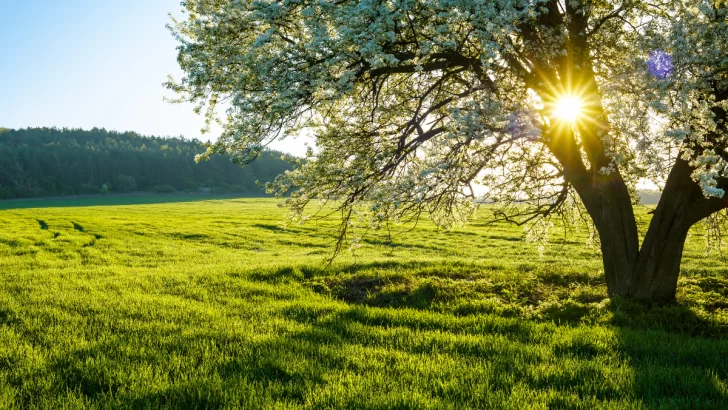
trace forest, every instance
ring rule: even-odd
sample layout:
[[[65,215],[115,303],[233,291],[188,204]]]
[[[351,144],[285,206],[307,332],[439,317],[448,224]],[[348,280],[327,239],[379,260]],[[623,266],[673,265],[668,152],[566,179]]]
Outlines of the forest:
[[[0,199],[54,196],[141,192],[171,193],[176,192],[200,192],[220,194],[242,194],[250,196],[265,196],[265,191],[256,183],[270,181],[291,167],[291,157],[275,151],[264,151],[256,161],[244,167],[232,162],[228,156],[216,156],[196,164],[194,157],[205,150],[204,143],[195,139],[143,136],[133,132],[119,132],[96,128],[89,130],[48,128],[0,129]]]

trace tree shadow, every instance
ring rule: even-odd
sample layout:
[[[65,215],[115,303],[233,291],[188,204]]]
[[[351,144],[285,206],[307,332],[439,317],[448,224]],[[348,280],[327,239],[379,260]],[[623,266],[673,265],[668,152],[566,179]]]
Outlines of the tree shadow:
[[[423,315],[395,309],[373,309],[355,305],[347,307],[299,301],[280,306],[275,316],[296,324],[272,336],[251,338],[243,334],[208,333],[182,334],[171,331],[155,334],[152,349],[134,349],[135,344],[148,343],[122,331],[116,339],[93,343],[64,355],[49,364],[48,371],[54,374],[58,391],[75,392],[93,405],[106,403],[121,408],[221,408],[225,407],[258,408],[280,405],[303,407],[342,377],[356,377],[378,371],[365,361],[352,359],[351,351],[364,351],[407,359],[412,363],[442,358],[453,366],[481,363],[484,376],[454,371],[456,390],[429,389],[429,384],[417,385],[435,400],[457,400],[456,405],[479,407],[470,394],[481,388],[496,396],[509,394],[521,385],[533,390],[554,392],[548,400],[550,408],[595,408],[610,401],[617,402],[627,399],[640,402],[644,408],[723,408],[726,402],[725,381],[728,377],[728,344],[721,339],[702,337],[654,326],[647,321],[610,328],[608,339],[616,338],[616,345],[605,345],[602,338],[591,340],[591,332],[575,333],[564,339],[554,326],[515,318],[507,319],[493,315],[457,317],[429,312]],[[161,384],[130,387],[130,380],[117,377],[121,373],[156,368],[168,373]],[[610,367],[615,361],[629,367],[631,378],[629,390],[623,390],[624,383],[615,383]],[[344,407],[367,408],[367,396],[344,396]],[[182,368],[176,370],[165,366],[169,358],[183,358]],[[381,381],[400,388],[407,382],[385,376]],[[552,346],[553,357],[544,353],[544,346]],[[33,398],[28,395],[23,403],[32,406]],[[693,320],[710,328],[696,316]],[[557,366],[558,371],[547,371],[551,366]]]
[[[246,275],[246,278],[255,281],[273,284],[283,283],[293,281],[300,281],[313,278],[325,271],[325,268],[318,266],[301,265],[303,266],[286,266],[267,269],[257,270]]]
[[[394,260],[388,260],[384,261],[377,261],[364,263],[346,264],[348,265],[335,266],[331,273],[354,274],[366,271],[406,271],[417,270],[419,269],[430,268],[435,265],[431,262],[413,261],[402,262]],[[463,264],[457,263],[452,266],[460,266]]]
[[[680,305],[648,306],[618,300],[612,310],[614,315],[612,320],[619,345],[619,353],[628,360],[634,374],[633,393],[649,408],[702,408],[707,409],[728,408],[728,328],[724,324],[697,314],[695,310]]]
[[[440,247],[429,245],[425,245],[417,243],[400,243],[394,242],[390,240],[386,240],[370,238],[366,238],[361,241],[374,246],[380,246],[393,249],[397,248],[408,249],[422,249],[440,251],[443,249]]]
[[[187,241],[208,241],[214,238],[211,235],[195,233],[196,234],[187,234],[179,232],[175,232],[167,235],[172,238]]]
[[[610,327],[616,343],[610,346],[588,338],[588,334],[553,344],[553,355],[566,363],[581,363],[578,367],[566,371],[539,374],[531,370],[542,366],[548,360],[538,354],[530,355],[527,349],[512,354],[506,349],[475,341],[469,337],[455,338],[445,335],[468,334],[475,336],[497,335],[517,343],[536,344],[543,341],[537,337],[531,324],[512,320],[505,325],[497,320],[470,318],[460,321],[418,319],[411,316],[375,312],[361,307],[353,307],[333,314],[311,310],[291,309],[285,312],[286,317],[313,327],[312,331],[296,334],[296,338],[309,338],[310,343],[335,344],[358,344],[365,347],[378,348],[387,347],[415,355],[448,354],[455,359],[467,357],[486,361],[492,369],[512,375],[512,384],[499,386],[507,391],[519,383],[525,383],[532,388],[561,391],[565,395],[551,399],[549,406],[555,408],[587,408],[600,405],[591,403],[629,399],[639,402],[646,408],[697,408],[710,409],[725,408],[728,401],[728,342],[723,335],[724,329],[697,316],[687,307],[671,306],[672,318],[656,323],[646,321],[631,325],[615,325]],[[611,380],[611,370],[602,363],[609,358],[625,363],[632,375],[628,390]],[[439,343],[422,336],[404,342],[399,328],[417,332],[432,331],[443,336],[443,341]],[[361,325],[387,329],[393,333],[389,336],[379,332],[365,333]],[[675,323],[677,318],[693,321],[692,330],[686,332],[686,326]],[[572,396],[575,392],[583,406],[575,405]],[[525,358],[526,364],[513,362],[518,357]],[[659,309],[653,315],[663,315]]]
[[[129,348],[122,338],[98,343],[72,351],[48,365],[48,371],[54,374],[58,392],[75,392],[91,403],[111,405],[115,408],[139,409],[144,408],[259,408],[269,406],[273,403],[286,403],[301,406],[314,389],[324,384],[326,374],[346,367],[347,357],[331,346],[321,343],[322,337],[310,335],[311,330],[255,341],[238,336],[214,335],[186,335],[174,334],[160,335],[156,349],[137,351]],[[151,384],[130,389],[130,379],[119,378],[119,372],[156,368],[166,369],[165,362],[170,357],[180,357],[192,362],[180,364],[187,369],[176,371],[186,373],[184,377],[175,380],[175,372],[172,368],[162,388],[155,388]],[[23,397],[22,403],[32,407],[33,397]],[[217,357],[210,357],[211,352],[217,352]],[[165,353],[160,356],[154,350]],[[199,364],[195,370],[195,360]]]
[[[351,276],[343,279],[332,278],[325,282],[328,292],[338,299],[351,304],[361,304],[369,306],[400,308],[427,309],[431,306],[438,296],[438,288],[430,282],[416,284],[403,275],[377,276],[363,275]]]
[[[407,271],[414,275],[447,276],[442,271],[446,269],[452,271],[456,270],[469,272],[482,271],[484,267],[467,265],[460,263],[452,263],[445,265],[438,265],[427,262],[412,261],[406,262],[388,260],[371,262],[328,266],[324,265],[291,265],[253,272],[249,276],[250,280],[272,283],[318,278],[337,280],[345,276],[358,275],[378,276],[383,273],[397,275],[399,271]]]
[[[464,387],[471,383],[487,386],[488,392],[495,397],[509,394],[521,384],[537,390],[558,390],[569,400],[559,402],[560,397],[553,397],[550,408],[593,408],[588,405],[574,407],[573,392],[580,389],[588,390],[590,396],[584,399],[600,401],[619,400],[625,394],[612,384],[596,385],[605,376],[600,370],[598,360],[593,366],[582,366],[572,371],[541,374],[533,370],[548,364],[548,359],[536,349],[529,349],[523,344],[539,344],[539,338],[530,324],[513,320],[504,322],[498,319],[478,320],[471,318],[452,321],[444,317],[417,318],[368,310],[360,307],[353,307],[331,314],[290,308],[284,314],[289,318],[311,326],[311,330],[294,336],[315,343],[349,345],[355,345],[372,349],[388,349],[394,356],[404,354],[422,358],[435,356],[446,357],[454,363],[477,362],[482,364],[488,379],[465,372],[457,373],[453,382],[464,390],[455,394],[462,396],[459,405],[472,408],[483,408],[471,397],[473,387]],[[604,352],[578,352],[572,349],[564,354],[593,358]],[[430,392],[434,398],[447,401],[452,399],[447,391],[437,390]]]
[[[342,299],[351,305],[289,298],[282,304],[272,304],[272,316],[278,324],[286,322],[285,330],[253,335],[220,333],[190,334],[161,332],[143,341],[122,330],[114,342],[97,343],[69,352],[48,365],[60,390],[76,392],[93,405],[113,400],[114,406],[125,408],[217,408],[224,407],[257,408],[284,405],[304,407],[342,378],[364,378],[377,371],[364,360],[353,360],[351,351],[377,355],[378,360],[407,360],[412,364],[410,376],[431,380],[415,387],[437,399],[472,408],[487,407],[470,396],[480,388],[492,397],[505,396],[523,386],[534,391],[550,391],[549,408],[595,408],[628,400],[645,408],[725,408],[728,374],[728,331],[723,323],[683,305],[652,306],[616,300],[603,307],[611,315],[608,322],[583,326],[591,311],[576,311],[573,304],[554,305],[552,315],[540,321],[494,314],[459,315],[433,309],[442,292],[431,282],[414,283],[411,275],[398,274],[395,269],[404,265],[424,266],[428,264],[380,262],[369,264],[368,269],[385,266],[394,270],[387,276],[363,275],[338,278],[345,290]],[[267,282],[314,278],[323,273],[322,268],[282,267],[254,279]],[[117,374],[157,368],[169,373],[161,385],[130,388],[129,379],[119,378]],[[477,364],[484,374],[454,371],[448,380],[419,373],[426,364],[442,358],[452,369]],[[344,401],[322,407],[367,408],[367,397],[344,394]],[[407,383],[383,372],[381,381],[400,389]],[[704,290],[724,292],[724,284],[708,281],[697,284]],[[184,370],[170,370],[165,364],[171,358],[184,358]],[[0,324],[14,322],[14,312],[0,310]],[[594,280],[587,276],[576,278],[590,285]],[[33,399],[29,395],[22,404],[32,407]],[[440,388],[453,380],[453,391]],[[332,293],[336,292],[332,281],[327,286]],[[614,381],[628,374],[627,381]],[[561,283],[547,275],[548,282]],[[149,347],[135,350],[134,344]],[[373,385],[371,394],[382,385]]]
[[[331,244],[320,244],[308,242],[297,241],[281,240],[277,240],[277,244],[281,246],[288,247],[294,247],[313,248],[329,250],[330,254]]]
[[[291,230],[287,229],[284,228],[279,225],[271,224],[263,224],[259,223],[257,224],[253,224],[250,226],[257,228],[275,232],[296,232],[295,230]]]
[[[287,318],[321,328],[326,334],[337,336],[322,342],[329,343],[340,341],[375,346],[382,343],[382,338],[367,339],[365,335],[352,331],[353,324],[381,327],[387,329],[402,327],[411,329],[480,335],[497,334],[520,343],[534,343],[537,339],[528,328],[533,323],[547,323],[578,329],[590,320],[597,308],[609,313],[610,319],[589,325],[597,335],[603,329],[614,334],[613,344],[605,347],[599,340],[575,339],[553,345],[553,355],[566,362],[573,360],[597,363],[607,357],[618,357],[628,365],[632,374],[631,389],[627,391],[608,380],[609,374],[595,364],[580,367],[572,372],[558,373],[530,380],[527,372],[522,375],[534,388],[562,390],[571,394],[571,388],[587,381],[592,384],[598,400],[618,400],[629,398],[639,401],[647,408],[726,408],[728,401],[728,327],[725,322],[685,305],[650,305],[619,299],[597,303],[577,303],[570,299],[543,310],[541,319],[516,318],[505,327],[494,322],[471,329],[464,328],[482,319],[484,315],[477,313],[461,317],[464,321],[426,321],[419,319],[405,319],[404,314],[373,314],[366,307],[402,308],[428,310],[440,299],[440,290],[432,282],[414,283],[409,276],[395,274],[387,276],[360,275],[325,281],[327,288],[316,292],[329,294],[352,305],[349,309],[335,317],[322,321],[318,312],[286,311]],[[453,354],[493,359],[493,351],[480,345],[449,341],[448,350]],[[708,280],[698,285],[704,291],[726,291],[725,283]],[[574,280],[584,285],[599,286],[603,282],[588,275],[572,275]],[[415,346],[404,348],[408,354],[432,354],[433,345]],[[559,280],[552,275],[546,275],[543,281],[552,286],[565,286],[571,281]],[[550,404],[558,409],[574,407],[558,397]],[[705,304],[719,313],[724,303],[719,301],[709,301]],[[497,362],[504,370],[509,368],[507,363]]]

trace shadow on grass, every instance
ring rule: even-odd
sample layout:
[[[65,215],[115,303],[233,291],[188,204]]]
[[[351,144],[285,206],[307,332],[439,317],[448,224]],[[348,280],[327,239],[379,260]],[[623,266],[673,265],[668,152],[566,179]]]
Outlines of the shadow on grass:
[[[363,358],[351,357],[351,351],[368,352],[371,360],[392,360],[392,366],[383,375],[387,387],[401,388],[405,382],[397,379],[397,375],[411,377],[427,370],[408,365],[394,369],[397,360],[418,362],[427,358],[443,357],[454,366],[486,362],[478,374],[455,372],[457,391],[438,389],[437,377],[423,376],[417,388],[436,399],[475,409],[483,403],[469,401],[480,388],[487,388],[492,395],[504,394],[506,399],[519,385],[542,391],[553,391],[550,408],[594,408],[604,401],[639,400],[645,408],[723,408],[726,398],[723,384],[728,376],[728,343],[671,332],[661,327],[618,326],[614,328],[614,344],[604,345],[602,340],[592,340],[589,333],[577,333],[556,343],[551,343],[555,331],[552,325],[496,316],[460,317],[438,314],[408,314],[392,309],[370,309],[359,306],[339,307],[298,302],[280,308],[282,317],[298,324],[286,332],[271,337],[251,339],[239,334],[160,334],[151,340],[122,332],[111,342],[99,343],[69,353],[49,365],[59,392],[72,391],[79,393],[93,404],[105,404],[123,408],[220,408],[234,406],[241,408],[275,407],[276,403],[304,407],[343,376],[361,377],[383,371]],[[142,384],[118,377],[141,369],[157,369],[163,371],[164,382],[149,380]],[[612,371],[617,362],[629,367],[633,379],[626,383],[614,383]],[[347,408],[371,408],[367,394],[344,398]],[[26,405],[33,404],[33,387],[22,393]],[[169,358],[182,359],[177,368],[168,366]],[[543,344],[552,346],[554,356],[544,355]],[[369,394],[385,386],[372,384]],[[137,349],[151,342],[155,349]],[[690,319],[688,313],[680,312],[682,320]],[[553,371],[553,356],[559,371]],[[409,307],[418,307],[415,298]],[[672,306],[675,314],[683,309]]]
[[[330,244],[320,244],[307,242],[297,241],[281,240],[277,240],[277,244],[281,246],[288,247],[295,247],[312,248],[328,250],[328,254],[332,253]]]
[[[181,240],[196,241],[202,241],[209,240],[213,239],[213,237],[209,235],[203,234],[193,234],[175,233],[171,233],[167,235],[173,238]]]
[[[430,308],[438,296],[438,287],[430,282],[415,284],[404,275],[393,275],[389,276],[355,276],[340,280],[329,280],[325,285],[333,296],[350,304],[362,304],[370,306],[379,306],[397,308],[404,308],[425,309]]]
[[[142,338],[132,332],[121,331],[114,338],[69,352],[49,364],[48,371],[54,374],[55,388],[60,392],[76,392],[91,402],[115,408],[270,408],[275,402],[303,407],[313,390],[326,384],[327,374],[355,367],[342,350],[339,338],[325,330],[313,328],[265,338],[249,339],[247,335],[216,333],[183,335],[175,332],[162,332],[149,339],[150,334]],[[148,372],[125,378],[121,374],[133,374],[141,369],[152,369],[165,380],[146,379],[140,384],[140,377],[151,376]],[[29,389],[22,394],[22,403],[31,408],[36,391]],[[149,341],[154,344],[154,349],[144,348]],[[169,357],[176,360],[175,366],[169,366]],[[16,380],[21,385],[28,381]]]
[[[725,299],[728,295],[728,280],[717,278],[704,278],[691,285],[703,292],[685,304],[653,305],[618,299],[604,300],[604,296],[580,298],[570,293],[572,283],[589,289],[603,286],[603,279],[577,273],[561,275],[547,273],[539,276],[539,283],[551,289],[562,288],[564,299],[546,304],[537,316],[516,318],[507,326],[478,327],[473,333],[485,332],[499,334],[522,343],[533,343],[532,334],[527,325],[539,322],[571,327],[588,326],[604,326],[615,334],[615,345],[607,349],[597,341],[576,339],[554,347],[555,356],[568,360],[599,360],[598,356],[623,357],[632,369],[634,387],[626,396],[640,400],[648,408],[728,408],[728,332],[728,325],[719,312],[726,306]],[[416,276],[395,273],[383,276],[358,274],[346,277],[329,276],[311,286],[317,293],[326,294],[350,304],[389,308],[406,308],[424,310],[436,308],[442,312],[442,304],[464,296],[448,294],[448,287],[437,281],[427,280],[418,282]],[[316,312],[288,311],[287,317],[306,324],[324,327],[323,332],[337,336],[326,341],[343,340],[350,344],[351,323],[387,328],[402,327],[460,333],[472,333],[456,324],[425,322],[418,320],[394,320],[383,315],[370,315],[365,307],[353,307],[334,319],[322,321]],[[534,388],[561,389],[581,383],[605,383],[603,393],[598,395],[600,400],[625,398],[625,392],[610,391],[603,370],[579,370],[575,374],[558,376],[535,383]],[[522,315],[524,310],[508,316],[508,311],[489,301],[466,313],[458,303],[449,311],[464,320],[482,318],[485,313],[505,318]],[[453,343],[454,354],[490,358],[488,350]],[[396,268],[402,265],[388,262],[366,267]],[[572,408],[566,403],[554,398],[553,407]],[[418,348],[406,351],[413,354],[432,353]],[[367,337],[358,334],[359,343]]]
[[[299,238],[303,235],[310,237],[321,237],[321,232],[314,227],[297,225],[284,227],[276,224],[271,224],[260,223],[249,225],[252,227],[265,230],[276,233],[294,235],[296,239],[290,242],[291,245],[304,246],[308,246],[308,244],[297,240]],[[332,234],[330,238],[334,240],[335,236]],[[320,245],[312,245],[316,247]]]
[[[269,283],[273,284],[290,282],[291,281],[299,281],[312,278],[317,275],[321,274],[326,269],[315,266],[297,266],[295,267],[289,266],[261,270],[253,272],[245,276],[254,281]]]
[[[334,343],[357,344],[374,348],[387,345],[414,355],[444,354],[485,359],[496,374],[510,374],[512,378],[488,380],[487,384],[509,390],[522,381],[533,388],[562,391],[564,395],[553,399],[549,405],[554,408],[588,408],[590,405],[575,406],[571,393],[588,390],[589,394],[579,398],[588,404],[588,399],[609,400],[636,399],[644,404],[646,408],[694,408],[711,409],[726,408],[728,397],[726,386],[728,379],[728,344],[723,336],[716,336],[726,331],[698,317],[688,307],[672,306],[668,315],[664,307],[646,307],[645,316],[662,317],[661,321],[647,321],[613,326],[615,344],[606,346],[598,340],[576,337],[553,345],[554,356],[576,368],[566,371],[542,374],[532,371],[545,362],[543,355],[530,352],[527,345],[545,342],[536,335],[541,329],[534,328],[533,323],[495,318],[470,321],[426,320],[401,315],[377,314],[362,308],[354,307],[333,315],[314,311],[288,310],[286,316],[314,328],[308,335],[300,334],[295,337],[308,337],[312,343],[330,344]],[[456,339],[445,337],[446,342],[440,344],[425,340],[402,341],[403,334],[393,329],[404,328],[411,331],[434,330],[436,334],[463,333],[476,335],[495,334],[525,345],[522,352],[502,351],[488,344],[473,342],[469,338]],[[630,390],[625,391],[612,382],[608,364],[615,356],[630,367],[633,375]],[[393,330],[389,336],[376,332],[367,335],[361,325]],[[691,323],[692,329],[688,333],[683,325],[676,325],[677,320]],[[712,338],[700,335],[713,334]]]
[[[728,408],[728,328],[724,324],[698,315],[694,310],[682,305],[650,306],[616,300],[612,308],[614,329],[618,339],[618,353],[627,359],[634,375],[633,394],[644,402],[648,408],[674,408],[711,409]]]
[[[716,345],[714,340],[669,333],[663,330],[639,330],[626,327],[615,327],[616,346],[604,346],[597,341],[577,338],[553,345],[554,355],[575,368],[541,374],[534,370],[546,364],[547,358],[525,346],[518,352],[475,341],[471,338],[454,338],[445,336],[442,343],[429,340],[430,336],[405,336],[404,329],[415,332],[433,330],[437,336],[452,333],[479,335],[496,334],[519,343],[538,343],[532,336],[538,330],[526,322],[487,320],[478,321],[479,327],[465,327],[474,323],[416,319],[404,316],[373,313],[362,308],[354,307],[334,314],[302,309],[290,309],[284,313],[289,318],[312,327],[309,331],[296,334],[293,338],[306,340],[311,343],[326,345],[339,344],[378,348],[386,347],[416,355],[444,354],[459,358],[470,357],[487,361],[493,379],[479,381],[494,391],[511,391],[517,384],[524,383],[537,390],[554,390],[564,393],[554,396],[549,405],[553,408],[589,408],[589,400],[608,401],[612,400],[637,399],[647,408],[723,408],[727,400],[724,382],[728,376],[727,347],[725,343]],[[610,379],[609,364],[603,365],[616,355],[627,363],[634,378],[628,391]],[[376,331],[367,334],[363,326],[389,330],[389,334]],[[575,405],[573,394],[581,391],[589,392],[577,400],[581,405]],[[466,379],[467,374],[457,376]],[[508,374],[508,378],[497,376]]]
[[[710,290],[699,299],[701,306],[647,304],[616,298],[607,301],[603,280],[586,275],[567,273],[561,280],[550,274],[540,275],[530,283],[521,283],[520,288],[509,283],[489,282],[482,277],[474,278],[466,274],[441,276],[434,272],[426,272],[421,275],[400,272],[396,270],[382,274],[358,273],[354,270],[346,269],[347,275],[324,275],[321,271],[305,270],[298,279],[313,279],[304,283],[316,292],[333,297],[353,305],[364,305],[372,307],[430,309],[437,303],[439,311],[464,316],[488,313],[511,317],[510,311],[519,308],[522,318],[568,326],[577,326],[586,323],[653,331],[711,339],[728,339],[728,320],[721,320],[721,311],[728,302],[728,281],[707,278],[698,285],[704,290]],[[717,289],[723,293],[723,298],[709,298]],[[484,308],[466,312],[466,307],[472,307],[473,303]],[[278,272],[287,277],[292,270],[287,268]],[[581,285],[582,293],[575,292],[574,284]],[[485,300],[489,302],[480,306],[477,302]]]
[[[303,343],[300,337],[279,337],[258,342],[252,342],[241,338],[218,335],[165,337],[158,348],[165,355],[160,355],[148,350],[137,352],[126,345],[123,339],[108,343],[102,343],[74,351],[49,365],[49,371],[55,374],[59,390],[79,393],[88,400],[116,408],[222,408],[235,405],[239,408],[256,408],[275,402],[301,405],[314,387],[323,384],[326,373],[337,368],[345,357],[313,343]],[[119,371],[132,371],[141,367],[170,370],[171,384],[161,389],[153,388],[152,380],[147,380],[141,389],[130,389],[129,381],[119,377]],[[185,359],[180,369],[168,369],[166,359],[170,356]],[[320,361],[310,362],[311,366],[300,366],[302,360],[313,360],[312,353]],[[23,398],[26,405],[33,404],[33,396]],[[175,374],[187,374],[184,378],[174,381]]]
[[[364,239],[361,241],[371,245],[376,246],[380,246],[388,248],[417,249],[421,249],[441,251],[443,249],[440,247],[420,244],[418,243],[397,243],[390,240],[386,240],[369,238],[368,239]]]
[[[386,271],[391,272],[404,271],[408,271],[431,268],[433,264],[422,262],[410,262],[380,261],[367,263],[340,265],[336,265],[329,267],[320,264],[316,265],[307,265],[285,266],[261,270],[250,274],[249,278],[256,281],[271,283],[276,283],[306,279],[307,280],[320,277],[333,278],[337,278],[343,275],[351,275],[363,272],[379,272]],[[461,266],[458,264],[453,264],[453,266]]]
[[[289,231],[278,225],[272,224],[253,224],[250,226],[257,228],[275,232],[282,232]],[[291,231],[294,232],[296,231]]]
[[[186,335],[174,332],[156,334],[146,338],[121,331],[114,343],[98,344],[63,355],[48,368],[59,382],[58,390],[78,392],[95,405],[113,400],[114,406],[128,408],[218,408],[222,407],[261,408],[284,404],[304,408],[343,377],[363,378],[382,373],[382,384],[368,386],[372,394],[393,386],[393,394],[404,385],[398,377],[417,378],[419,391],[425,391],[434,399],[470,408],[488,408],[481,402],[471,401],[481,389],[487,389],[492,396],[503,395],[505,399],[522,385],[537,391],[553,391],[549,408],[599,408],[607,401],[631,400],[641,402],[644,408],[725,408],[728,374],[728,332],[724,325],[685,306],[650,306],[617,299],[601,306],[610,318],[597,324],[582,325],[597,307],[568,304],[552,304],[550,315],[539,321],[504,315],[499,311],[459,316],[453,312],[436,312],[434,305],[449,296],[432,281],[417,282],[417,277],[395,272],[403,264],[373,263],[369,265],[396,268],[386,276],[364,275],[340,278],[341,296],[352,306],[288,299],[290,303],[276,307],[276,322],[296,323],[285,331],[253,339],[241,334],[212,333]],[[477,365],[478,375],[465,370],[445,376],[455,379],[456,390],[440,389],[442,380],[418,366],[444,358],[450,367]],[[303,267],[282,267],[257,279],[267,281],[315,278],[324,271]],[[118,377],[143,369],[153,369],[165,372],[163,382],[149,380],[133,391],[131,380]],[[351,396],[336,404],[318,404],[322,407],[371,408],[367,395]],[[724,292],[722,281],[705,281],[694,285],[705,291]],[[13,313],[0,311],[0,322],[13,322]],[[385,372],[368,361],[392,362]],[[170,357],[181,361],[178,369],[167,366]],[[29,388],[24,403],[31,407],[33,390]],[[373,309],[362,305],[409,309]],[[398,359],[408,363],[395,370]],[[627,377],[626,381],[614,382],[614,377]],[[546,281],[561,283],[547,275]],[[590,278],[578,278],[590,284]]]
[[[519,309],[524,305],[533,308],[558,293],[575,299],[571,306],[554,305],[544,312],[548,320],[569,321],[578,320],[587,313],[588,309],[580,304],[603,301],[606,293],[603,281],[585,274],[575,273],[553,274],[546,272],[533,272],[532,265],[518,265],[510,267],[524,274],[523,278],[508,279],[508,268],[504,266],[455,263],[434,263],[417,261],[401,262],[389,260],[357,264],[335,265],[327,268],[321,265],[286,266],[254,272],[246,275],[250,280],[273,283],[298,282],[320,294],[328,296],[353,304],[382,307],[428,309],[437,304],[463,302],[456,308],[451,309],[458,315],[470,315],[494,312],[492,304],[480,305],[468,302],[494,298],[511,305],[507,310]],[[573,287],[574,283],[582,286],[577,293]],[[505,314],[505,309],[497,309],[501,314]]]

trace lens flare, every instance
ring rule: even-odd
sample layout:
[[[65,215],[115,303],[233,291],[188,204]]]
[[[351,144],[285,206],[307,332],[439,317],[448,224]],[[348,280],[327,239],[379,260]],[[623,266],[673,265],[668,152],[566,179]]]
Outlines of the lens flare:
[[[582,113],[583,102],[579,98],[572,96],[564,96],[556,101],[553,112],[554,116],[563,120],[573,123],[579,118]]]

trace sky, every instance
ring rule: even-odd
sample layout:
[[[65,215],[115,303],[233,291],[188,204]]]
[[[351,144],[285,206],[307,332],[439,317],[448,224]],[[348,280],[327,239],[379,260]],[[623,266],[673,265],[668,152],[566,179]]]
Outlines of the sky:
[[[42,127],[99,128],[121,131],[135,131],[143,135],[166,136],[180,136],[208,141],[216,139],[216,130],[204,135],[200,132],[204,124],[203,117],[193,113],[191,104],[169,104],[163,97],[174,97],[174,93],[162,87],[169,74],[179,80],[183,74],[176,61],[176,41],[165,26],[171,22],[169,14],[182,18],[180,0],[133,0],[117,1],[95,0],[0,0],[0,127],[11,128]],[[303,156],[306,141],[300,138],[276,142],[272,148]]]

